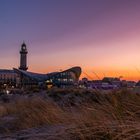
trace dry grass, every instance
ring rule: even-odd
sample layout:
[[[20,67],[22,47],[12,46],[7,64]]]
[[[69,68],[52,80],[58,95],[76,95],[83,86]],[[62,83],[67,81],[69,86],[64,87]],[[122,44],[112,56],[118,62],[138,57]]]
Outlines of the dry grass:
[[[41,126],[46,125],[55,125],[60,124],[68,126],[71,125],[72,127],[67,129],[67,133],[69,133],[71,138],[77,140],[77,139],[82,140],[88,139],[103,140],[120,140],[124,139],[129,140],[136,140],[140,139],[140,94],[131,93],[127,90],[117,91],[110,93],[106,94],[91,92],[87,94],[91,100],[85,96],[86,92],[84,91],[71,90],[69,91],[65,90],[61,90],[56,92],[56,96],[62,92],[63,96],[68,96],[67,93],[71,97],[75,103],[75,98],[81,98],[81,104],[74,106],[64,108],[49,99],[44,99],[40,97],[34,97],[21,100],[16,100],[18,101],[8,103],[0,106],[0,117],[7,116],[11,116],[11,115],[15,117],[13,128],[8,131],[15,131],[23,129]]]
[[[15,117],[15,126],[14,124],[15,129],[23,129],[28,128],[35,127],[47,124],[58,124],[64,122],[66,117],[65,115],[66,115],[60,107],[55,104],[55,103],[50,101],[46,101],[41,98],[37,97],[38,98],[33,97],[32,99],[23,99],[18,100],[15,102],[9,103],[5,105],[4,104],[5,111],[3,108],[3,114],[1,115],[11,115]]]

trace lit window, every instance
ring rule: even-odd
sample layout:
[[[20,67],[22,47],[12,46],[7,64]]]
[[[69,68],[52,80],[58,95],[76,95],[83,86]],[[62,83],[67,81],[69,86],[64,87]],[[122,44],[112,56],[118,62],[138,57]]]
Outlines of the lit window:
[[[63,79],[63,81],[67,82],[68,80],[67,79]]]
[[[73,79],[68,79],[72,82],[73,82]]]

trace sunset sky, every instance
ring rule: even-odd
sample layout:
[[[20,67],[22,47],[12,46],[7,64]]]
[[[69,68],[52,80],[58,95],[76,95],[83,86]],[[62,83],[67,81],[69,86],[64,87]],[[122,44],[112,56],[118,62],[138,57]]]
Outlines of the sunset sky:
[[[97,75],[101,78],[105,76],[111,76],[116,77],[123,76],[124,79],[135,80],[140,80],[140,0],[0,0],[0,69],[9,69],[19,66],[19,51],[23,40],[26,42],[28,51],[28,61],[29,71],[45,73],[62,70],[64,70],[73,66],[81,66],[82,70],[83,70],[82,77],[85,77],[87,73],[90,79],[97,79]]]

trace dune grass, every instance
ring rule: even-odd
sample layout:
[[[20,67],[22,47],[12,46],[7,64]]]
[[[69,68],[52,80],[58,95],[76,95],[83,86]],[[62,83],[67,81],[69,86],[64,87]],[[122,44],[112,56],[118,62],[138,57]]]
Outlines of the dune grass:
[[[13,127],[7,132],[11,132],[29,128],[37,127],[45,125],[56,125],[61,124],[66,126],[70,126],[64,134],[69,133],[71,138],[77,140],[77,139],[82,140],[88,139],[105,140],[123,140],[121,139],[131,140],[135,139],[138,140],[140,137],[140,94],[132,93],[130,91],[126,90],[115,91],[105,94],[99,92],[95,92],[82,90],[74,90],[65,90],[53,91],[49,92],[48,97],[52,92],[51,98],[45,99],[41,97],[35,97],[16,100],[17,101],[7,103],[0,106],[0,117],[9,116],[13,116],[16,118],[13,122]],[[62,107],[59,103],[63,97],[66,101],[69,106],[65,105],[65,101]],[[80,100],[79,105],[75,103],[78,98]],[[67,102],[74,102],[72,106]],[[56,96],[62,97],[60,99]],[[55,98],[55,101],[51,100]],[[58,102],[54,102],[57,100],[58,99]]]

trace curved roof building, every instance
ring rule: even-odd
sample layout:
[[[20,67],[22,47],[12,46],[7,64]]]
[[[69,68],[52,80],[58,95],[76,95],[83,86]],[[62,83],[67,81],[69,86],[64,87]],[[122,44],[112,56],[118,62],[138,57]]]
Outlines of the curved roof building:
[[[56,72],[45,74],[35,73],[22,70],[14,68],[15,73],[19,74],[21,78],[21,83],[24,85],[45,84],[51,84],[55,86],[61,87],[64,86],[68,86],[73,85],[78,81],[81,74],[81,68],[79,67],[73,67],[69,69],[61,72]]]
[[[11,84],[15,86],[18,85],[24,86],[29,85],[29,86],[32,85],[50,84],[51,84],[55,86],[61,87],[62,86],[68,86],[73,85],[78,81],[81,74],[81,68],[79,67],[73,67],[64,71],[60,72],[54,72],[46,74],[35,73],[27,71],[28,67],[27,66],[27,52],[28,54],[27,48],[25,43],[24,42],[21,46],[20,55],[20,64],[19,69],[15,68],[12,69],[14,70],[0,70],[0,85],[5,85],[5,84],[9,85]]]

